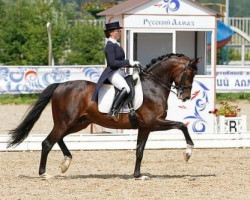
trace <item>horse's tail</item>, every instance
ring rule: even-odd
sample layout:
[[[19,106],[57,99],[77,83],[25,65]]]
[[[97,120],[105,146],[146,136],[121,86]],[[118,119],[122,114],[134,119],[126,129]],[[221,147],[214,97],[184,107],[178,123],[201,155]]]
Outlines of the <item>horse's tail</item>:
[[[11,136],[11,138],[9,142],[8,147],[10,147],[14,145],[18,145],[23,142],[24,139],[26,138],[36,122],[39,118],[42,112],[50,101],[55,89],[58,87],[59,83],[56,83],[49,85],[41,94],[39,98],[30,110],[26,116],[16,129],[10,131],[9,133]]]

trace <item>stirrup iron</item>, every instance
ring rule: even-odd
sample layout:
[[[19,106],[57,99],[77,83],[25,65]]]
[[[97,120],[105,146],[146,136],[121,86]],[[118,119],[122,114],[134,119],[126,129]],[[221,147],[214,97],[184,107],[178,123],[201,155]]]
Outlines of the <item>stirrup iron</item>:
[[[115,111],[112,111],[108,114],[110,118],[111,118],[115,121],[118,121],[119,119],[119,112],[117,110],[113,110]]]

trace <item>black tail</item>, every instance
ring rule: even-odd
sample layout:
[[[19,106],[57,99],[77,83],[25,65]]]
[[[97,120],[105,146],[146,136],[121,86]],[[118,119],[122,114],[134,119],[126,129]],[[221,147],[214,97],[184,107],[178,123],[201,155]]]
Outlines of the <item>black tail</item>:
[[[23,142],[24,139],[26,138],[36,122],[39,118],[42,112],[46,106],[50,101],[55,89],[58,87],[59,83],[54,83],[47,87],[41,94],[39,98],[23,120],[18,126],[16,129],[10,131],[9,133],[11,136],[11,138],[9,142],[8,147],[10,147],[14,145],[18,145]]]

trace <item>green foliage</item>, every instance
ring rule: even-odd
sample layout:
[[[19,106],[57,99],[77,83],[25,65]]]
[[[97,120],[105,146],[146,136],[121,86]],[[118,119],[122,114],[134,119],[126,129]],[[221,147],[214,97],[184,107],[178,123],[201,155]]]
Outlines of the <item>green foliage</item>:
[[[77,23],[71,28],[70,35],[70,40],[69,47],[70,45],[70,50],[66,58],[66,64],[76,64],[83,65],[100,64],[104,64],[104,38],[103,27],[98,26],[94,26],[90,24],[82,23]]]
[[[0,63],[4,65],[48,65],[48,42],[47,23],[50,22],[51,24],[52,51],[54,59],[56,65],[65,64],[104,64],[104,54],[103,56],[104,40],[103,27],[94,26],[83,22],[84,14],[78,11],[82,5],[83,1],[79,0],[48,0],[44,1],[38,0],[17,0],[13,1],[7,0],[0,0]]]
[[[0,49],[1,47],[0,56],[0,63],[7,65],[48,65],[48,39],[46,26],[47,22],[51,22],[53,29],[52,33],[53,53],[56,62],[61,56],[67,40],[67,20],[64,16],[62,11],[63,7],[60,5],[59,0],[50,1],[30,0],[32,1],[22,0],[13,1],[5,0],[1,0],[3,13],[0,19]]]
[[[249,9],[248,11],[250,5],[249,0],[243,0],[237,1],[229,0],[229,16],[232,17],[250,17],[250,14]],[[225,6],[226,0],[196,0],[197,2],[202,3],[217,3],[224,4]],[[219,10],[218,6],[208,6],[212,9],[218,12],[219,12]]]
[[[22,104],[30,104],[35,103],[38,98],[39,94],[22,94],[16,95],[6,94],[2,95],[4,94],[0,95],[0,104],[17,104],[15,105]]]
[[[240,112],[240,108],[237,108],[239,107],[235,105],[231,105],[229,102],[225,101],[223,101],[219,103],[220,105],[219,109],[216,109],[214,113],[217,116],[224,116],[228,115],[233,114],[237,115],[238,112]]]
[[[235,101],[240,99],[241,100],[245,100],[250,101],[250,93],[217,93],[216,96],[216,100],[219,101]]]
[[[7,65],[48,65],[48,35],[46,27],[47,22],[50,22],[52,26],[52,37],[53,55],[56,65],[65,64],[82,64],[86,65],[91,64],[104,64],[104,53],[103,55],[104,42],[103,27],[96,26],[83,22],[84,19],[88,19],[91,15],[81,11],[85,2],[90,2],[90,0],[0,0],[0,64]],[[230,1],[230,17],[246,17],[250,15],[248,11],[249,0],[242,0],[240,1]],[[235,60],[240,58],[239,52],[230,52],[230,58]],[[225,0],[215,0],[212,2],[225,4]],[[101,0],[106,5],[107,2],[119,2],[112,0]],[[211,1],[205,0],[196,0],[199,2],[206,2],[211,3]],[[250,56],[246,53],[247,60]]]

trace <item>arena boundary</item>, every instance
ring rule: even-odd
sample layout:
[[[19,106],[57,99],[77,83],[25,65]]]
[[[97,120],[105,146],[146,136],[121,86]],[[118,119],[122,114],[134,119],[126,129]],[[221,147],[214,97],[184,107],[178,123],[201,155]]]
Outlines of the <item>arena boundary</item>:
[[[122,150],[129,149],[134,150],[136,147],[137,133],[117,133],[113,134],[107,133],[102,134],[76,134],[68,135],[64,140],[66,144],[70,150]],[[192,134],[191,136],[195,144],[195,148],[245,148],[250,147],[250,133],[228,134],[210,134]],[[163,149],[184,148],[186,147],[185,140],[183,134],[178,132],[174,133],[159,132],[155,132],[150,134],[146,147],[146,149]],[[47,135],[37,134],[30,134],[19,146],[12,148],[12,147],[7,149],[7,142],[9,139],[9,135],[0,135],[0,151],[26,151],[41,150],[41,143]],[[56,144],[53,148],[53,150],[59,150],[59,146]]]

